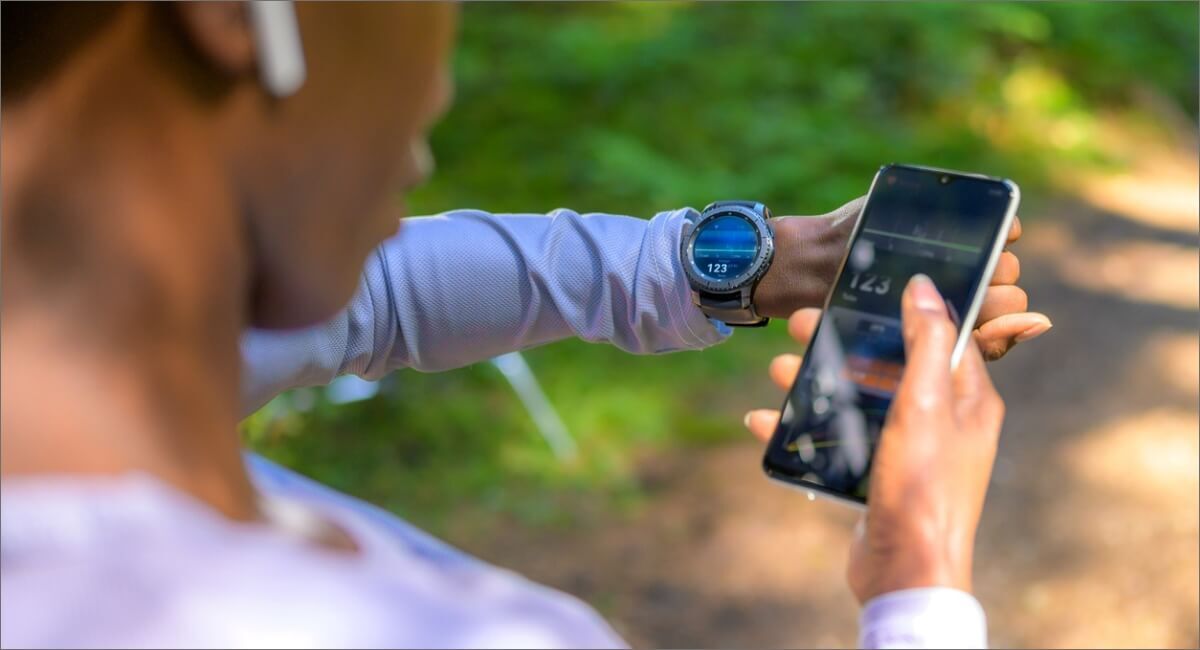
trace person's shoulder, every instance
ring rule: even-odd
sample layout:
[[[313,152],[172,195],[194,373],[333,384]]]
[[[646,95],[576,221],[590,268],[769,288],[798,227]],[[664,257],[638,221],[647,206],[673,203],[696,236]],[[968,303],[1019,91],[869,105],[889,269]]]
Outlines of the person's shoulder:
[[[129,599],[122,608],[155,613],[140,621],[130,621],[131,641],[174,644],[185,638],[190,644],[214,646],[324,647],[328,646],[511,647],[600,647],[621,645],[620,639],[590,607],[568,595],[531,582],[518,575],[481,563],[451,566],[424,562],[418,557],[340,554],[270,535],[192,550],[166,564],[127,560],[102,572],[132,576],[125,589]],[[104,580],[89,584],[95,598],[103,598]],[[143,548],[149,556],[163,551]]]
[[[619,646],[620,640],[590,608],[573,598],[478,561],[449,563],[429,556],[428,549],[389,534],[385,527],[368,526],[374,533],[360,554],[334,553],[267,526],[235,524],[155,486],[143,486],[98,498],[78,492],[13,500],[7,488],[2,582],[5,595],[20,594],[21,598],[3,598],[3,645],[300,646]],[[31,516],[10,521],[7,504]]]

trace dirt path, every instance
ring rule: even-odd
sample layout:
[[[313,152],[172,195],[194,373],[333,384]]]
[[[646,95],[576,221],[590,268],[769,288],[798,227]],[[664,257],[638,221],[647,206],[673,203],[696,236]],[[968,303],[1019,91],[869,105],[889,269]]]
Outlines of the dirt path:
[[[1075,200],[1034,207],[1042,217],[1030,220],[1022,246],[1023,281],[1035,306],[1049,314],[1057,326],[1046,338],[1016,351],[992,370],[1010,409],[977,550],[977,593],[988,612],[994,647],[1200,646],[1198,623],[1198,458],[1198,268],[1195,214],[1186,202],[1174,219],[1108,212]],[[766,483],[759,472],[759,446],[748,443],[650,458],[641,475],[650,497],[644,510],[620,520],[606,519],[561,532],[506,526],[484,540],[454,540],[473,553],[580,596],[597,607],[636,646],[852,646],[857,607],[843,584],[845,551],[854,513]]]

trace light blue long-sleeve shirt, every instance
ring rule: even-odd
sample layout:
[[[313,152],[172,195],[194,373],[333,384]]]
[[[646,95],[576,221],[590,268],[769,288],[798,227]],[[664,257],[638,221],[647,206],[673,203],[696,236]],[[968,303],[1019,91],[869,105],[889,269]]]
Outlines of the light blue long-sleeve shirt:
[[[246,409],[253,410],[286,388],[324,384],[343,373],[374,379],[399,368],[438,371],[462,366],[509,352],[571,337],[610,343],[632,353],[644,354],[703,348],[722,341],[729,331],[705,317],[693,304],[678,252],[682,227],[691,209],[661,213],[649,221],[624,216],[576,213],[562,208],[547,215],[495,215],[475,210],[460,210],[437,216],[404,220],[400,233],[371,253],[358,290],[349,307],[325,325],[294,333],[250,332],[243,343]]]
[[[207,506],[153,478],[139,475],[102,479],[40,477],[3,480],[1,646],[9,646],[510,647],[604,647],[622,643],[600,617],[577,600],[466,556],[388,513],[251,455],[246,462],[268,513],[276,513],[272,525],[231,523]],[[323,384],[348,372],[374,379],[402,366],[435,372],[571,336],[613,344],[636,354],[696,349],[720,342],[729,333],[693,306],[678,251],[686,210],[661,213],[649,221],[613,215],[580,215],[564,209],[545,215],[496,215],[468,210],[405,221],[401,232],[372,253],[350,306],[324,325],[292,333],[251,332],[244,338],[244,401],[248,413],[288,387]],[[862,612],[859,643],[866,647],[984,647],[987,633],[982,610],[971,595],[949,589],[916,589],[887,594],[869,602]],[[338,556],[304,541],[315,513],[348,533],[360,548],[357,556]]]

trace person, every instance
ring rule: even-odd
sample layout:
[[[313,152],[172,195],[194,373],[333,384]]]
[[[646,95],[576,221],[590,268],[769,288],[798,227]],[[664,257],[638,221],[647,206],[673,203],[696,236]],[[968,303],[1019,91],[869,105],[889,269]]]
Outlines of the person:
[[[296,10],[305,77],[294,93],[266,66],[263,31],[282,27],[251,19],[258,10],[237,3],[105,4],[3,3],[2,273],[0,434],[2,646],[615,646],[622,642],[597,615],[578,601],[466,556],[383,511],[241,451],[235,429],[244,412],[279,390],[348,373],[377,376],[397,368],[441,369],[569,336],[609,342],[638,354],[702,348],[730,334],[693,303],[677,251],[689,209],[661,213],[648,221],[613,215],[493,215],[471,210],[407,221],[399,234],[394,191],[416,184],[429,169],[423,135],[449,100],[448,61],[457,9],[442,3],[302,4]],[[970,593],[971,550],[1003,411],[981,362],[1049,329],[1049,320],[1026,309],[1015,257],[1007,253],[988,295],[973,347],[953,374],[948,363],[953,328],[931,282],[917,278],[904,291],[904,334],[911,359],[878,453],[869,516],[851,555],[849,582],[864,608],[861,640],[868,645],[981,645],[983,615]],[[781,317],[819,303],[832,278],[856,204],[824,219],[777,218],[777,258],[755,295],[762,314]],[[797,340],[806,339],[816,314],[801,310],[788,323]],[[747,424],[761,438],[775,414],[754,411]],[[770,369],[777,382],[794,370],[795,357],[784,355]]]

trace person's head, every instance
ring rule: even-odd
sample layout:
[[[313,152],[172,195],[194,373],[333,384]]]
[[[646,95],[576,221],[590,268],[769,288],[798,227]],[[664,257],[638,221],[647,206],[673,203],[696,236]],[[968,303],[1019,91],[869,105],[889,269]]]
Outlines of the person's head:
[[[457,8],[447,3],[299,3],[295,6],[308,78],[291,96],[275,97],[262,84],[256,56],[258,41],[245,3],[212,3],[3,3],[2,46],[5,159],[3,245],[6,306],[12,308],[26,286],[70,283],[109,260],[158,255],[155,274],[170,266],[170,257],[235,255],[245,273],[231,274],[227,291],[242,292],[250,325],[297,327],[329,317],[351,297],[366,254],[397,227],[402,189],[421,180],[429,167],[424,135],[450,96],[447,65]],[[120,175],[141,174],[149,216],[112,225],[88,219],[88,204],[132,187]],[[155,186],[170,187],[171,199],[149,198]],[[146,286],[167,280],[146,276]]]

